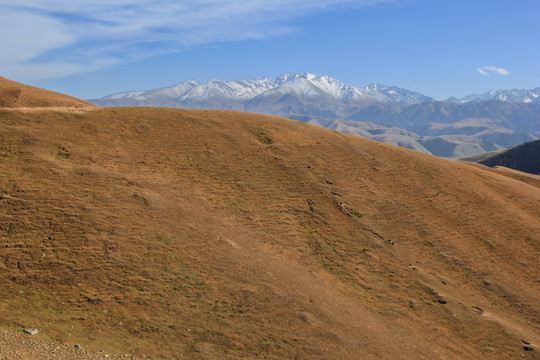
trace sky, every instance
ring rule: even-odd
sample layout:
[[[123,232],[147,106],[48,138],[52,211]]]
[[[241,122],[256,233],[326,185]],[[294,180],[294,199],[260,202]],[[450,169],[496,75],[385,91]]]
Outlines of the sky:
[[[534,0],[141,0],[0,0],[0,76],[85,99],[98,98],[113,93],[131,90],[146,90],[170,86],[189,79],[204,81],[216,78],[225,80],[246,79],[262,76],[274,77],[286,73],[310,73],[328,75],[348,84],[359,86],[375,83],[406,88],[440,100],[500,89],[528,89],[540,87],[540,1]]]

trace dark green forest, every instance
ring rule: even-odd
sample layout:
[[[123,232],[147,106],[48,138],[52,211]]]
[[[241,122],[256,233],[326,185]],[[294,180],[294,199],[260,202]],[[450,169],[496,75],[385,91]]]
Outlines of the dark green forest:
[[[534,140],[512,148],[504,152],[487,159],[479,162],[481,164],[492,167],[497,166],[502,166],[537,175],[540,174],[540,139],[538,140]]]

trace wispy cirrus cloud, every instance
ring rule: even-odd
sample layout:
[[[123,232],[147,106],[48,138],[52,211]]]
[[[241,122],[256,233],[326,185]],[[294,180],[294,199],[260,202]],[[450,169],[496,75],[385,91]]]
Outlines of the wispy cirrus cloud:
[[[477,68],[478,72],[483,75],[486,76],[490,76],[491,73],[505,76],[510,74],[511,73],[507,70],[503,68],[498,67],[491,65],[487,66],[485,66],[481,68]]]
[[[81,72],[96,70],[110,65],[168,53],[182,51],[198,45],[239,40],[272,38],[297,31],[291,23],[296,19],[321,11],[355,8],[398,1],[394,0],[273,0],[96,0],[91,1],[81,0],[3,0],[0,4],[0,33],[11,35],[0,37],[0,67],[4,75],[27,79],[50,78]]]

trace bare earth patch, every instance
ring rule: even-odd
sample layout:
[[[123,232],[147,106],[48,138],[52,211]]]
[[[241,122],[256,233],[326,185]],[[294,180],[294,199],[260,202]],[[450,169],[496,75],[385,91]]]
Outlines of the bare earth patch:
[[[33,113],[47,111],[61,112],[72,113],[83,113],[85,112],[99,110],[99,107],[95,106],[73,107],[59,107],[61,106],[56,107],[52,106],[53,107],[0,107],[0,111],[16,111],[26,113]]]

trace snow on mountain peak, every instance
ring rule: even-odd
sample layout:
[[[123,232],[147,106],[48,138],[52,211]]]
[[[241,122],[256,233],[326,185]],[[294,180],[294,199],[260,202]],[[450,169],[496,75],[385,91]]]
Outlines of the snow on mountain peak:
[[[104,101],[136,101],[141,104],[148,100],[154,105],[175,103],[187,106],[198,106],[197,104],[211,103],[238,102],[248,101],[259,96],[268,98],[288,94],[308,100],[330,101],[335,104],[357,102],[358,106],[375,102],[407,104],[428,101],[432,99],[403,89],[376,84],[371,84],[363,88],[349,85],[327,75],[307,73],[286,73],[273,78],[260,76],[253,79],[227,81],[216,79],[203,82],[192,80],[185,81],[174,86],[147,91],[136,91],[113,94],[103,98]]]
[[[399,88],[394,86],[387,86],[379,84],[369,84],[363,88],[366,92],[375,95],[382,95],[388,97],[391,101],[406,105],[410,105],[414,104],[427,102],[434,101],[434,99],[421,94],[403,88]]]
[[[402,88],[371,83],[362,88],[347,84],[329,76],[310,73],[286,73],[273,78],[260,76],[253,79],[228,81],[217,79],[201,82],[194,80],[188,80],[173,86],[147,91],[131,91],[113,94],[102,98],[102,103],[111,102],[127,102],[146,103],[155,106],[170,104],[174,100],[175,106],[207,106],[223,104],[227,102],[239,103],[252,100],[257,97],[273,98],[283,96],[287,94],[311,101],[329,101],[335,104],[344,104],[359,103],[355,106],[361,106],[376,102],[389,104],[408,105],[434,101],[433,98]],[[461,98],[450,98],[445,101],[461,104],[496,100],[505,101],[531,103],[540,102],[540,88],[528,90],[493,90],[480,95],[471,95]]]
[[[506,90],[492,90],[482,94],[473,94],[460,98],[450,98],[445,101],[463,104],[470,103],[475,103],[491,101],[500,101],[524,103],[535,103],[540,102],[540,87],[527,90],[520,89]]]

